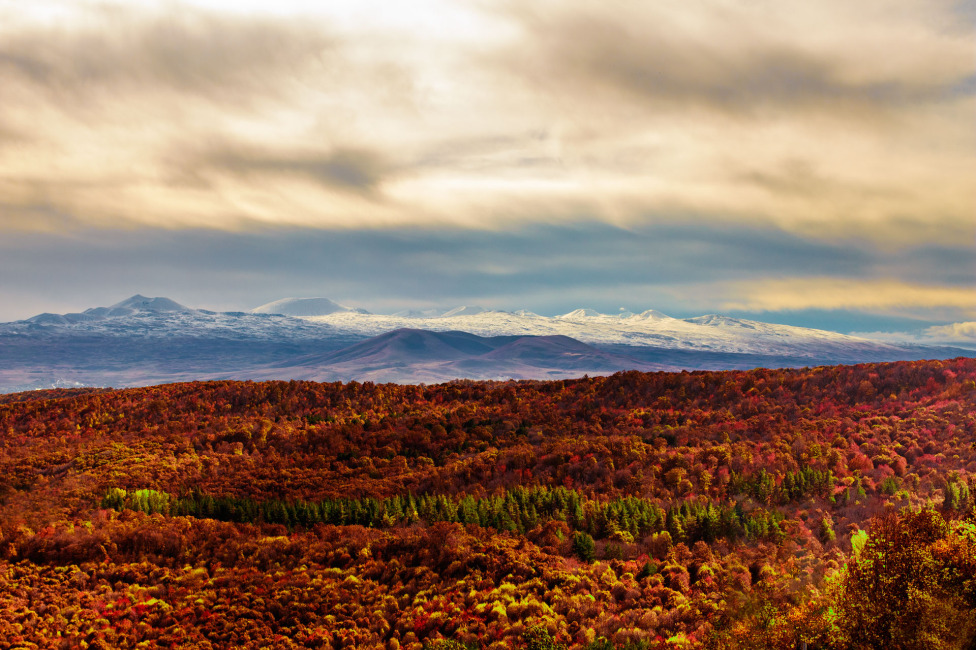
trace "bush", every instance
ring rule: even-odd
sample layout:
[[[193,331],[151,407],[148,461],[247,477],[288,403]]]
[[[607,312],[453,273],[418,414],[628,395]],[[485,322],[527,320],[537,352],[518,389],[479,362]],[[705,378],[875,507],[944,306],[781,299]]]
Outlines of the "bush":
[[[528,629],[523,634],[523,640],[526,644],[527,650],[566,650],[567,646],[554,640],[546,629],[540,626],[536,626]]]

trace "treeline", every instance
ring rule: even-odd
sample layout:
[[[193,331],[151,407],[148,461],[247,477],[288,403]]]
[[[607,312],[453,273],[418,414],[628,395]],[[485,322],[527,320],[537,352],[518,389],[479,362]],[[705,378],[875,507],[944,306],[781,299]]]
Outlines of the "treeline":
[[[779,542],[785,535],[781,525],[785,517],[778,511],[756,508],[747,512],[740,503],[687,500],[664,509],[647,499],[628,497],[602,501],[587,498],[578,491],[561,487],[528,487],[518,486],[501,495],[476,498],[470,495],[458,497],[424,494],[387,497],[344,498],[309,501],[260,500],[210,495],[197,491],[178,496],[148,489],[130,491],[111,487],[102,500],[102,507],[118,510],[127,509],[145,513],[195,517],[242,523],[268,523],[307,528],[317,524],[387,528],[417,523],[432,524],[438,522],[471,524],[522,535],[548,521],[564,521],[571,529],[598,538],[630,544],[644,536],[666,532],[673,543],[712,542],[722,537],[730,541],[766,539]]]

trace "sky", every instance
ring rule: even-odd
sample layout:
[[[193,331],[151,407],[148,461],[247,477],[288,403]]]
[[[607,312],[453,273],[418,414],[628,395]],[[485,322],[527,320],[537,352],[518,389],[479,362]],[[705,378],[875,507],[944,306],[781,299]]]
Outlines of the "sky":
[[[0,321],[107,305],[139,292],[209,309],[243,310],[286,296],[321,296],[376,312],[462,304],[554,314],[585,306],[603,311],[655,309],[678,316],[718,313],[850,332],[905,332],[940,341],[976,339],[976,2],[949,0],[690,0],[686,2],[452,0],[299,2],[295,0],[163,2],[0,0]]]

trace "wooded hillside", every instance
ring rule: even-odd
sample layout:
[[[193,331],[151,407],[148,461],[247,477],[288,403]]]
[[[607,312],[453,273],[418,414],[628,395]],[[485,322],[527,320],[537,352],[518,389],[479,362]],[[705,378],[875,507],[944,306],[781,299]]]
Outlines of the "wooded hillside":
[[[434,386],[265,382],[205,382],[120,390],[46,391],[0,397],[0,637],[17,647],[590,648],[795,648],[966,648],[976,633],[976,359],[740,372],[638,373],[550,382],[458,382]]]

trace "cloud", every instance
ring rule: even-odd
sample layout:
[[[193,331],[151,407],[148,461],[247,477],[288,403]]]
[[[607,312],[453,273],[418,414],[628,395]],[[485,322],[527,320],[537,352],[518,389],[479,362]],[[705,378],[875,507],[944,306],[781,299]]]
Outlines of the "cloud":
[[[672,5],[565,2],[513,7],[510,12],[525,28],[524,40],[499,56],[499,66],[531,88],[538,88],[537,101],[572,126],[562,128],[561,152],[585,159],[596,177],[609,171],[618,182],[600,184],[617,195],[618,208],[652,213],[675,208],[745,221],[763,217],[810,237],[859,237],[901,245],[913,243],[927,224],[939,224],[946,232],[974,234],[971,217],[976,205],[960,170],[976,163],[972,116],[976,107],[972,92],[965,92],[976,72],[972,57],[973,25],[958,22],[950,3],[731,3],[706,0],[677,8]]]
[[[920,328],[916,327],[906,331],[901,331],[896,327],[884,331],[852,332],[853,335],[893,343],[908,343],[925,345],[946,346],[966,350],[976,350],[976,321],[966,321]]]
[[[57,214],[59,224],[74,228],[136,226],[243,228],[258,223],[313,223],[327,227],[341,224],[343,216],[385,212],[372,206],[388,166],[386,153],[355,136],[355,112],[361,105],[395,98],[404,107],[411,103],[410,83],[394,61],[363,61],[324,20],[309,21],[297,16],[272,17],[217,13],[175,3],[152,9],[135,5],[85,5],[68,20],[14,22],[0,29],[0,76],[5,100],[0,106],[0,137],[20,145],[0,150],[0,196],[10,217],[0,227],[5,230],[50,228],[51,218],[31,219],[37,213]]]
[[[365,295],[378,302],[476,299],[501,306],[556,310],[588,302],[606,310],[622,304],[681,309],[863,309],[968,321],[976,277],[976,198],[971,189],[976,150],[972,4],[933,0],[644,3],[563,1],[537,4],[421,1],[402,9],[383,3],[223,3],[48,2],[0,5],[0,239],[5,242],[0,289],[25,300],[52,285],[42,267],[120,289],[119,274],[149,283],[163,277],[205,298],[194,273],[213,278],[214,286],[244,302],[241,280],[270,300],[329,279],[336,300]],[[23,279],[35,289],[25,292],[11,285]]]
[[[311,25],[295,20],[259,18],[205,12],[174,4],[167,12],[146,11],[119,4],[90,5],[81,18],[70,23],[36,24],[6,32],[0,49],[0,63],[7,81],[42,91],[52,99],[77,102],[70,109],[85,109],[84,102],[108,103],[132,93],[149,93],[160,98],[171,92],[207,99],[222,105],[261,98],[267,101],[290,82],[300,78],[309,69],[326,73],[337,54],[337,40],[320,25]]]
[[[771,229],[715,224],[708,228],[674,219],[671,223],[627,229],[605,224],[537,225],[509,231],[477,231],[464,228],[356,230],[287,229],[267,226],[256,232],[228,233],[205,228],[189,230],[145,229],[19,234],[0,242],[0,276],[8,281],[0,287],[0,319],[28,317],[39,311],[64,311],[111,303],[134,293],[165,295],[195,306],[242,310],[289,295],[319,295],[376,311],[406,307],[474,303],[505,309],[525,308],[550,315],[585,306],[613,312],[622,304],[634,310],[654,308],[670,313],[691,315],[726,310],[845,309],[916,315],[945,310],[952,318],[964,317],[975,302],[965,303],[968,289],[933,290],[911,284],[911,274],[896,282],[870,279],[885,258],[884,252],[809,240]]]
[[[724,287],[730,297],[722,303],[722,308],[732,310],[765,311],[816,309],[858,309],[868,311],[881,311],[895,314],[910,313],[914,310],[923,309],[931,313],[976,314],[976,288],[969,286],[960,287],[924,285],[889,279],[812,277],[794,277],[781,279],[765,279],[731,283]]]
[[[367,194],[375,192],[392,171],[390,164],[384,160],[380,153],[363,149],[339,148],[328,151],[312,149],[304,151],[267,151],[259,149],[247,149],[233,145],[226,147],[212,144],[209,150],[204,150],[197,159],[189,158],[190,168],[207,170],[196,173],[228,174],[238,176],[245,182],[261,181],[269,176],[286,176],[306,178],[329,189],[340,189]]]
[[[240,230],[268,224],[321,228],[454,227],[501,230],[522,225],[595,221],[634,227],[682,214],[735,223],[770,223],[805,236],[913,245],[921,238],[948,245],[975,231],[970,217],[976,207],[965,171],[974,165],[972,26],[959,18],[959,6],[942,1],[739,3],[706,0],[687,5],[563,2],[538,5],[426,2],[401,13],[323,4],[296,14],[285,2],[277,13],[220,10],[187,4],[77,3],[54,19],[13,18],[0,27],[0,137],[18,143],[0,150],[1,194],[12,213],[52,212],[79,228],[146,225]],[[32,228],[30,219],[14,218],[3,229]]]
[[[926,329],[925,334],[932,339],[936,340],[949,342],[954,341],[963,342],[976,343],[976,321],[970,321],[968,322],[960,322],[942,326],[934,326]]]
[[[514,51],[512,65],[542,83],[572,93],[574,87],[600,88],[658,108],[670,105],[688,109],[769,116],[781,111],[834,109],[877,120],[879,111],[915,103],[944,101],[948,87],[972,75],[970,29],[951,29],[950,3],[880,2],[843,3],[830,0],[813,5],[788,2],[729,3],[719,0],[707,0],[683,7],[655,4],[610,3],[598,6],[584,2],[558,2],[515,6],[512,12],[528,32],[526,51]]]

